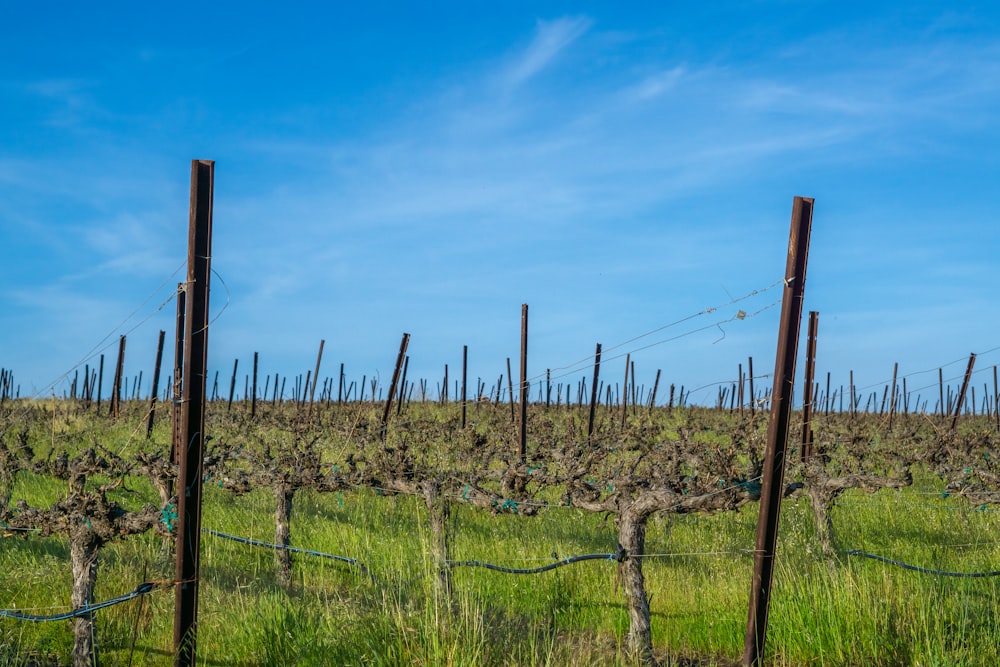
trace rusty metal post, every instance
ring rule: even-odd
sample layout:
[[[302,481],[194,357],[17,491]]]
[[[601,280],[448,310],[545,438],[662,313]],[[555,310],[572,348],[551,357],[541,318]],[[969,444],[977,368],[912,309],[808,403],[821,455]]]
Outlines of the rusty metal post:
[[[340,368],[338,388],[338,396],[337,400],[338,404],[342,403],[344,399],[343,392],[345,388],[345,382],[344,363],[340,363]]]
[[[259,352],[255,351],[253,364],[251,394],[250,400],[251,404],[251,417],[255,419],[256,413],[257,396],[258,376]]]
[[[529,386],[527,375],[528,331],[528,304],[522,304],[521,321],[521,343],[520,366],[520,413],[519,436],[519,459],[522,464],[526,461],[527,417],[527,409]]]
[[[814,390],[814,379],[816,346],[818,331],[818,311],[809,311],[809,317],[807,335],[805,373],[803,388],[803,419],[800,450],[800,462],[807,462],[812,455],[813,432],[811,426],[811,420],[815,401]]]
[[[967,368],[959,395],[957,397],[956,404],[952,421],[950,428],[951,432],[955,432],[960,414],[963,406],[964,400],[968,387],[977,355],[973,352],[970,356]]]
[[[404,360],[403,370],[400,384],[399,395],[397,401],[397,415],[400,415],[405,396],[406,380],[408,368],[409,357],[407,355]]]
[[[178,283],[177,290],[177,302],[174,369],[172,395],[172,435],[170,457],[171,462],[179,466],[180,458],[179,453],[184,451],[184,442],[182,428],[181,412],[183,383],[185,336],[186,297],[187,293],[185,283]],[[173,480],[169,484],[170,496],[174,493]]]
[[[745,398],[744,394],[745,378],[743,373],[742,364],[738,362],[738,382],[732,387],[733,391],[732,404],[730,410],[732,412],[737,409],[742,416],[743,412]]]
[[[626,425],[627,411],[629,390],[630,352],[626,354],[625,374],[621,402],[622,411],[621,420],[621,428],[624,429]]]
[[[780,501],[782,494],[786,444],[792,405],[790,395],[794,382],[796,358],[803,302],[814,199],[796,197],[793,204],[773,387],[767,438],[750,600],[743,658],[743,666],[761,665],[764,650],[779,520]]]
[[[511,362],[509,356],[506,359],[507,372],[508,388],[510,406],[511,420],[512,424],[516,421],[515,413],[514,398],[512,380]],[[498,399],[499,401],[499,394]]]
[[[202,470],[204,443],[204,406],[208,344],[208,329],[214,176],[214,162],[195,160],[192,164],[187,283],[189,292],[187,302],[183,392],[181,415],[184,449],[179,452],[181,462],[178,479],[178,514],[176,548],[174,643],[174,667],[194,667],[196,659],[197,614],[198,608]]]
[[[238,358],[234,359],[234,364],[233,371],[231,379],[229,396],[227,408],[227,412],[231,410],[234,397],[236,380],[237,376],[238,362]]]
[[[96,409],[95,407],[96,414],[100,414],[103,382],[104,354],[100,355],[98,378],[97,383],[97,392]]]
[[[891,432],[893,417],[895,413],[896,405],[898,394],[897,386],[898,368],[898,362],[894,362],[894,367],[890,395],[889,411],[887,427]]]
[[[395,365],[385,406],[382,418],[381,433],[382,440],[385,441],[387,434],[387,425],[393,398],[396,392],[406,353],[410,334],[404,332],[402,336],[401,344]]]
[[[466,429],[467,417],[467,356],[468,346],[463,344],[462,369],[461,396],[461,427]]]
[[[943,372],[943,368],[939,367],[939,397],[940,413],[943,417],[946,413],[945,406],[944,393]]]
[[[993,384],[994,394],[993,405],[997,431],[1000,432],[1000,392],[998,392],[998,377],[997,366],[993,365]]]
[[[651,395],[650,402],[650,407],[651,409],[655,407],[656,396],[661,376],[661,369],[657,369],[657,371]]]
[[[594,428],[596,407],[598,396],[598,391],[599,375],[601,352],[602,348],[601,344],[597,342],[595,354],[594,370],[589,415],[587,437],[589,442],[591,441]]]
[[[154,424],[155,409],[157,401],[158,388],[161,368],[163,348],[165,339],[165,331],[160,329],[159,333],[157,349],[150,398],[150,406],[147,427],[147,440],[151,437]]]
[[[307,417],[310,417],[314,400],[317,383],[319,376],[320,366],[325,343],[325,339],[321,339],[318,352],[317,359],[310,392],[309,403],[307,411]],[[391,396],[387,399],[391,402]]]
[[[546,409],[551,408],[551,369],[546,369],[545,394],[545,403]]]
[[[856,416],[859,398],[856,397],[855,392],[856,394],[853,373],[853,368],[849,372],[849,384],[850,398],[848,407],[852,418]]]
[[[120,414],[121,389],[123,370],[124,357],[126,341],[126,335],[120,336],[118,355],[113,383],[112,394],[110,398],[109,414],[116,420],[119,418]]]

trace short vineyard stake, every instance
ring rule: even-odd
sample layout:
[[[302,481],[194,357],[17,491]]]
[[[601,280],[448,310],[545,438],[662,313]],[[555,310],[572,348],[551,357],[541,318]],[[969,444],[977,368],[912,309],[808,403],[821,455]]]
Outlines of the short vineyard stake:
[[[342,403],[344,398],[343,393],[345,386],[345,382],[344,363],[340,363],[340,368],[338,390],[338,395],[337,400],[338,404]]]
[[[941,411],[941,415],[944,416],[945,414],[944,385],[943,380],[943,368],[939,367],[939,403]]]
[[[229,396],[227,408],[227,411],[231,411],[235,390],[237,373],[238,365],[238,358],[234,360],[233,372],[231,379]]]
[[[100,356],[97,388],[96,413],[100,414],[103,379],[104,356],[102,353]]]
[[[172,392],[172,435],[170,457],[171,463],[179,466],[181,453],[184,449],[185,442],[182,427],[181,410],[183,395],[183,375],[184,365],[186,302],[187,292],[185,283],[178,283],[177,290],[177,301],[174,368]],[[173,495],[174,491],[173,487],[174,481],[169,481],[168,486],[169,495]]]
[[[461,427],[466,429],[467,415],[467,358],[468,346],[463,344],[462,369],[461,394]]]
[[[387,426],[392,404],[393,398],[397,390],[398,384],[405,358],[410,334],[404,332],[402,336],[401,342],[390,385],[382,418],[381,431],[381,437],[384,443],[387,435]]]
[[[658,369],[655,378],[654,385],[652,390],[649,404],[651,409],[655,407],[656,397],[659,384],[661,376],[661,370],[663,369]]]
[[[744,386],[745,382],[742,367],[742,363],[738,363],[738,383],[737,387],[734,387],[735,400],[740,413],[742,416],[745,401],[744,392]],[[734,410],[731,406],[731,412]]]
[[[111,386],[111,404],[108,411],[112,419],[117,419],[121,413],[122,387],[122,370],[125,365],[125,336],[121,336],[118,340],[118,360],[115,364],[115,378]]]
[[[545,409],[552,407],[552,368],[545,368]]]
[[[635,363],[633,360],[631,363],[631,397],[633,414],[635,413],[635,409],[637,404],[637,390],[635,378],[636,376],[635,367]]]
[[[894,367],[891,388],[891,397],[889,406],[888,429],[891,433],[893,417],[895,413],[898,393],[897,387],[898,367],[898,362],[894,362]]]
[[[405,389],[407,380],[406,380],[408,368],[409,357],[407,355],[404,360],[403,370],[402,375],[397,406],[397,415],[401,414],[403,403],[406,396]]]
[[[819,312],[810,310],[808,324],[807,337],[803,405],[803,419],[800,450],[800,462],[806,462],[812,457],[812,450],[813,436],[811,420],[815,401],[814,392],[814,380],[816,348],[818,333],[818,324]]]
[[[996,420],[996,427],[997,431],[1000,431],[1000,392],[998,392],[998,377],[997,366],[994,364],[993,369],[994,406],[994,413]]]
[[[154,420],[162,358],[165,336],[165,330],[159,330],[158,341],[150,398],[150,406],[147,427],[146,438],[150,438],[153,430]]]
[[[624,382],[621,400],[622,413],[621,422],[621,428],[624,429],[626,425],[628,398],[629,391],[628,390],[630,374],[629,376],[630,366],[630,353],[626,353],[625,373]]]
[[[515,423],[515,416],[514,397],[512,381],[511,364],[510,359],[508,356],[506,359],[507,370],[508,390],[510,402],[511,422]]]
[[[774,378],[774,385],[765,454],[763,478],[748,618],[743,657],[743,665],[760,665],[763,657],[774,563],[788,430],[792,406],[788,396],[794,384],[795,366],[804,293],[808,252],[814,199],[795,197],[793,207]]]
[[[257,393],[259,354],[256,350],[254,356],[252,376],[251,401],[251,418],[256,418]]]
[[[598,342],[596,345],[592,391],[590,401],[589,412],[588,429],[587,433],[588,443],[591,441],[594,428],[596,406],[598,395],[599,374],[602,345]]]
[[[753,360],[751,355],[748,359],[748,372],[749,386],[750,408],[751,414],[754,414],[756,407],[755,402],[754,383]]]
[[[850,394],[849,407],[852,418],[856,417],[859,405],[860,397],[856,395],[856,390],[854,382],[853,369],[851,369],[849,375],[849,386]]]
[[[957,397],[953,418],[950,429],[954,433],[957,427],[957,423],[963,406],[964,398],[968,388],[977,354],[973,353],[970,356],[960,393]]]
[[[309,405],[307,411],[307,418],[311,417],[311,413],[313,405],[317,383],[319,376],[320,367],[325,343],[325,339],[321,339],[317,356],[316,364],[313,376],[309,399]],[[389,400],[391,403],[391,396]]]

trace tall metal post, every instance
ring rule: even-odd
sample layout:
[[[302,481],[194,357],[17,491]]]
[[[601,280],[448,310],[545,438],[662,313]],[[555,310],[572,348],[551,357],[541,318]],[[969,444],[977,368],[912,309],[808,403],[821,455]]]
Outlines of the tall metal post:
[[[174,633],[174,667],[194,667],[196,659],[197,615],[198,608],[202,470],[204,443],[204,407],[208,343],[208,328],[214,177],[214,161],[194,160],[192,164],[190,205],[184,364],[184,376],[180,414],[183,449],[178,452],[180,463],[178,482],[178,514],[176,548],[176,572]]]
[[[526,460],[527,409],[529,387],[529,382],[527,378],[527,356],[528,334],[528,304],[522,304],[521,329],[520,381],[520,413],[519,436],[519,459],[523,464]]]
[[[749,609],[742,665],[761,665],[764,648],[777,537],[784,471],[785,455],[792,405],[791,400],[803,303],[808,252],[814,200],[810,198],[795,197],[793,204],[773,387],[767,438]]]

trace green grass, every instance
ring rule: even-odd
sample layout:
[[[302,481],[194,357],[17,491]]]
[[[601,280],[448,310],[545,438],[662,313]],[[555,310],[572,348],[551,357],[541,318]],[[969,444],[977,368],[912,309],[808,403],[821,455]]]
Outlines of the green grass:
[[[359,559],[374,574],[371,579],[342,563],[294,555],[294,585],[287,591],[276,582],[273,553],[204,534],[202,539],[198,656],[204,665],[629,665],[622,646],[628,622],[614,562],[591,561],[532,576],[507,575],[478,568],[454,568],[452,605],[435,598],[427,511],[421,499],[359,491],[327,494],[301,490],[294,499],[292,545]],[[776,665],[1000,665],[1000,593],[997,578],[947,578],[930,576],[843,554],[833,563],[823,560],[806,499],[784,502],[767,643],[769,662]],[[649,524],[644,568],[651,600],[654,647],[665,664],[730,664],[742,654],[757,514],[756,504],[718,515],[656,516]],[[833,512],[836,548],[862,550],[933,568],[966,571],[1000,570],[1000,515],[942,495],[943,483],[931,474],[918,472],[913,487],[876,493],[845,492]],[[615,552],[616,532],[612,518],[551,506],[535,517],[496,515],[458,504],[452,510],[452,558],[530,567],[575,554]],[[0,540],[0,608],[67,608],[71,583],[66,539],[11,536]],[[98,646],[105,665],[171,665],[174,592],[162,591],[98,612]],[[96,596],[100,601],[129,591],[144,579],[172,579],[172,554],[162,552],[161,538],[144,534],[103,548]],[[273,500],[267,489],[236,497],[209,483],[205,489],[203,527],[264,541],[273,540]],[[67,664],[72,641],[70,623],[29,623],[0,619],[0,665]],[[18,473],[11,497],[44,506],[62,496],[64,483],[27,473]],[[134,425],[117,425],[110,434],[75,416],[60,438],[86,445],[88,437],[105,437],[122,448],[133,442]],[[130,479],[111,496],[129,508],[156,501],[156,494],[144,480]],[[39,451],[53,428],[35,425]],[[87,438],[75,437],[73,428],[86,429]]]

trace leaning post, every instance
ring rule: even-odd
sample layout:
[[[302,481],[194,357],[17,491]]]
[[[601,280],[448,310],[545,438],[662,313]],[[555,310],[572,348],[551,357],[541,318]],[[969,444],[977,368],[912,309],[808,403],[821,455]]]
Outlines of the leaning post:
[[[776,357],[773,388],[765,454],[762,486],[748,617],[742,663],[747,667],[761,665],[765,642],[768,610],[773,573],[784,471],[785,455],[792,404],[791,400],[803,303],[808,252],[814,200],[810,198],[794,197]]]

